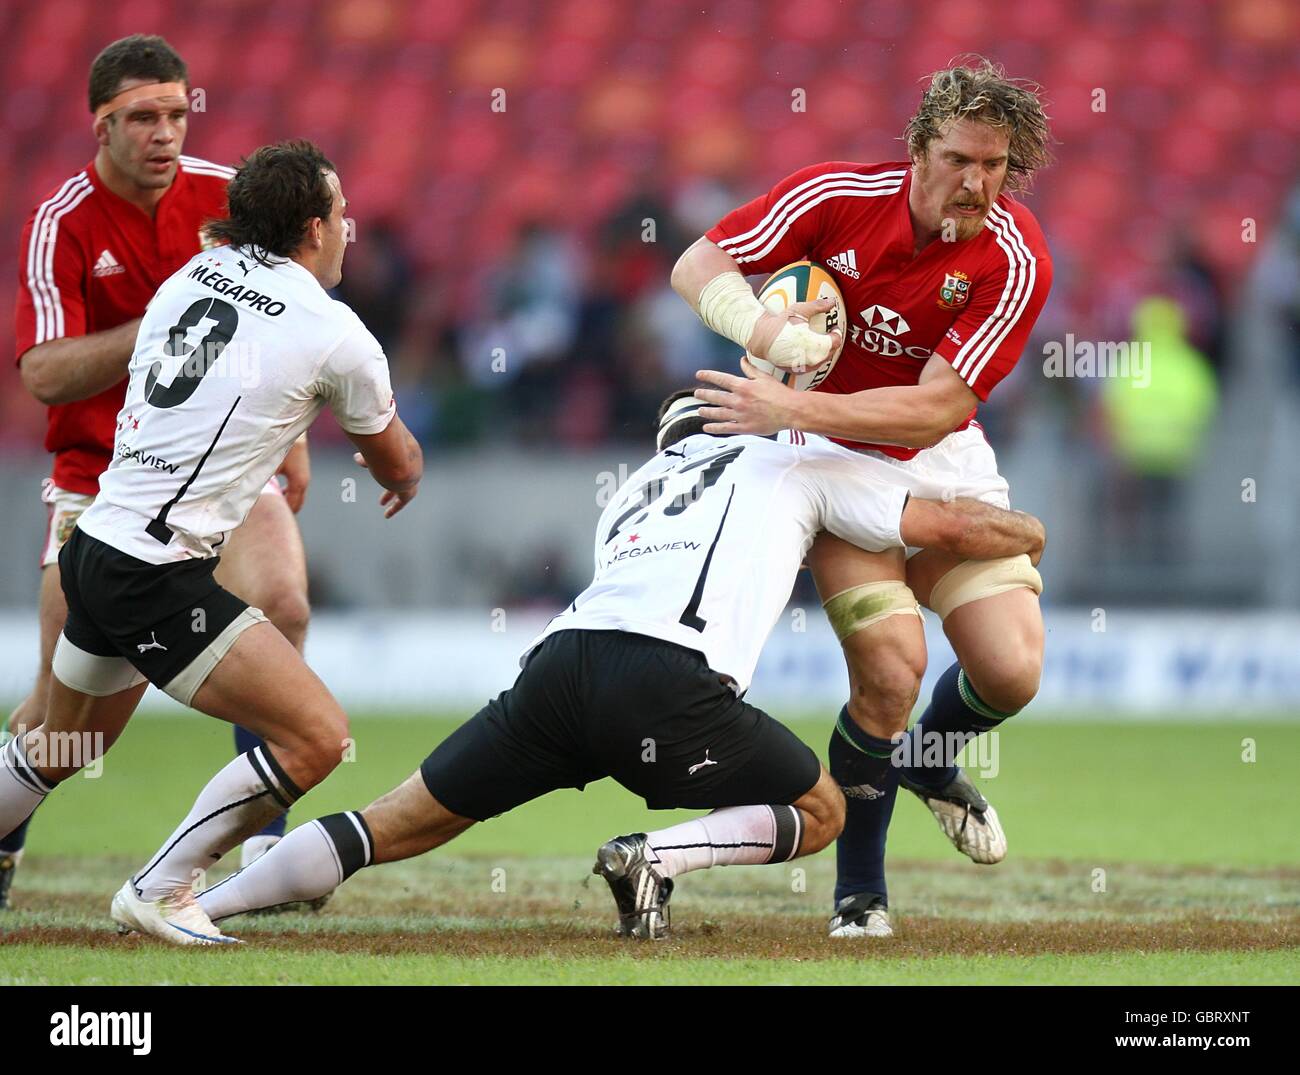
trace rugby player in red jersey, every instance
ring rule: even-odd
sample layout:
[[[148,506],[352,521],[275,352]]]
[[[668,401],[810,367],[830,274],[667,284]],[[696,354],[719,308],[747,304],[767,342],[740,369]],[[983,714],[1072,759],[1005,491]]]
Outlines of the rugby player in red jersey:
[[[188,120],[188,74],[184,62],[161,37],[134,35],[109,44],[93,61],[89,76],[89,102],[98,149],[93,161],[39,203],[22,233],[16,318],[16,352],[23,385],[49,409],[45,447],[55,458],[42,495],[51,512],[41,560],[40,609],[40,663],[33,691],[10,716],[9,731],[39,726],[44,718],[54,646],[67,614],[57,559],[60,548],[99,490],[99,476],[109,464],[118,425],[136,420],[122,411],[128,366],[142,315],[161,283],[202,249],[201,227],[206,220],[225,216],[230,168],[182,155]],[[304,549],[294,516],[305,495],[311,471],[305,439],[291,450],[280,471],[288,482],[284,494],[273,478],[223,553],[216,576],[223,585],[260,609],[300,651],[309,619]],[[4,906],[25,841],[26,823],[0,842],[0,907]],[[285,831],[282,818],[246,844],[245,852],[263,851]],[[261,740],[237,728],[236,743],[242,753],[257,747]]]
[[[673,270],[672,285],[711,328],[780,368],[813,368],[844,347],[831,373],[814,392],[797,392],[743,362],[744,377],[703,370],[706,431],[767,435],[786,428],[821,434],[895,466],[901,483],[921,497],[973,497],[1007,508],[1010,492],[974,414],[1016,363],[1049,291],[1053,267],[1033,213],[1009,196],[1050,160],[1048,125],[1035,89],[1008,78],[984,60],[935,72],[906,131],[910,160],[873,164],[829,162],[802,169],[727,216],[685,252]],[[977,862],[993,863],[1005,856],[1006,842],[997,814],[953,760],[956,746],[994,727],[1026,706],[1037,692],[1042,661],[1041,578],[1026,558],[967,564],[939,551],[868,553],[823,533],[807,559],[847,659],[851,692],[831,739],[831,771],[846,792],[849,813],[838,846],[833,936],[890,936],[884,866],[885,836],[899,782],[925,801],[954,845]],[[820,262],[836,276],[848,313],[845,335],[815,335],[797,311],[766,312],[741,274],[766,274],[802,258]],[[942,674],[928,708],[901,744],[927,660],[918,602],[937,612],[959,661]]]

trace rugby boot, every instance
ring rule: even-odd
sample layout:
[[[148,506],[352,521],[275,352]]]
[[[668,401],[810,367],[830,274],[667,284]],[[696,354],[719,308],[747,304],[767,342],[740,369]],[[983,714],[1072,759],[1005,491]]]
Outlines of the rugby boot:
[[[829,935],[834,938],[854,938],[863,937],[884,938],[893,937],[893,930],[890,923],[885,898],[872,893],[863,893],[846,897],[840,900],[829,924]]]
[[[673,880],[659,876],[645,856],[648,847],[646,834],[638,833],[617,837],[604,844],[598,851],[593,873],[604,877],[615,900],[619,915],[618,934],[643,939],[661,939],[669,934],[668,904],[673,890]]]
[[[904,770],[899,776],[900,785],[918,796],[931,811],[944,833],[957,849],[979,864],[995,864],[1006,858],[1007,840],[996,811],[982,795],[962,769],[958,768],[956,777],[941,789],[929,789],[909,781]]]

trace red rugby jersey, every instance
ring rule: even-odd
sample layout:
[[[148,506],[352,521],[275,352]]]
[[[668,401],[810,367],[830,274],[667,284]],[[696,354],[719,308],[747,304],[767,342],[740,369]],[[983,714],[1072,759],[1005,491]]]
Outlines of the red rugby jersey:
[[[110,191],[97,175],[93,162],[58,188],[39,204],[24,228],[20,250],[15,336],[17,360],[33,346],[58,338],[80,336],[107,330],[141,316],[160,285],[201,249],[200,227],[206,220],[226,215],[226,187],[233,169],[182,155],[175,178],[158,204],[154,218]],[[55,454],[52,478],[57,486],[78,493],[97,494],[98,478],[111,459],[117,414],[123,404],[126,380],[125,372],[122,381],[91,398],[49,407],[45,448]]]
[[[705,236],[734,258],[745,273],[768,274],[792,262],[807,259],[824,264],[836,278],[845,300],[848,324],[844,350],[831,374],[816,390],[844,394],[880,387],[917,384],[922,367],[936,352],[949,362],[982,401],[1016,363],[1050,289],[1052,268],[1044,236],[1028,208],[1004,194],[996,200],[978,236],[962,242],[931,241],[917,256],[908,203],[912,169],[907,161],[878,164],[827,162],[804,168],[778,183],[772,190],[728,214]],[[866,445],[901,459],[912,458],[918,450],[889,445]],[[975,410],[957,428],[967,427]]]

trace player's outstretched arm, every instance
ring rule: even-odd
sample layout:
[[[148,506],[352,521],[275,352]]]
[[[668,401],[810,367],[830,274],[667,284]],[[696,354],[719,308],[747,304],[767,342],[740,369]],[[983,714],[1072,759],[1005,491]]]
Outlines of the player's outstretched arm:
[[[394,415],[389,425],[380,433],[368,435],[349,434],[349,438],[358,449],[355,459],[361,465],[369,469],[375,479],[386,490],[379,502],[386,507],[385,518],[393,516],[415,497],[423,472],[423,456],[419,444],[398,416]]]
[[[930,358],[917,385],[882,387],[849,394],[795,391],[742,359],[742,377],[711,370],[697,370],[696,378],[716,387],[696,390],[696,397],[709,405],[699,412],[707,421],[705,433],[766,435],[786,428],[862,442],[924,448],[938,443],[975,409],[979,399],[942,358]]]
[[[127,375],[129,362],[135,346],[140,320],[135,319],[114,328],[82,336],[72,336],[48,340],[29,349],[20,357],[20,373],[23,384],[36,399],[47,405],[64,404],[90,398],[123,380]]]
[[[1028,554],[1033,564],[1038,564],[1045,546],[1046,535],[1042,521],[1027,513],[1004,510],[970,498],[959,498],[946,502],[912,497],[903,512],[899,533],[908,546],[940,549],[965,559],[993,559]]]
[[[806,323],[811,316],[828,310],[835,304],[829,299],[794,304],[778,312],[767,311],[761,304],[733,258],[707,238],[701,238],[680,257],[671,274],[671,285],[708,327],[758,357],[765,358],[782,369],[812,370],[828,361],[844,342],[840,332],[827,335],[814,332]]]
[[[932,356],[923,369],[916,385],[884,387],[843,395],[820,393],[797,393],[793,401],[795,429],[871,443],[888,443],[913,448],[931,447],[952,432],[978,405],[980,399],[942,357]]]

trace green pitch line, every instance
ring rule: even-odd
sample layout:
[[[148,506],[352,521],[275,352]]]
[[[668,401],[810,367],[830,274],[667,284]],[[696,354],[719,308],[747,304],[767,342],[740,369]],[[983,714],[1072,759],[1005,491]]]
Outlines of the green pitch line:
[[[1004,820],[1014,860],[1070,860],[1103,868],[1126,862],[1234,867],[1293,866],[1300,858],[1300,833],[1286,804],[1295,802],[1294,758],[1300,757],[1300,722],[1090,724],[1041,719],[1018,726],[1013,718],[999,737],[996,777],[973,774]],[[198,715],[180,718],[145,718],[133,723],[108,757],[97,780],[82,775],[62,785],[33,821],[27,872],[43,855],[147,857],[185,813],[202,784],[232,754],[231,735],[224,725]],[[585,856],[611,835],[662,826],[685,814],[650,813],[637,798],[604,780],[583,792],[559,792],[473,829],[442,855]],[[334,811],[359,808],[409,775],[431,748],[457,725],[445,716],[427,719],[354,716],[355,760],[344,764],[292,812],[291,825]],[[906,793],[901,793],[891,836],[891,855],[912,860],[949,860],[955,855],[925,810]],[[830,720],[791,725],[824,755]],[[1255,762],[1243,761],[1243,739],[1253,739]]]
[[[600,959],[560,960],[553,956],[467,958],[389,954],[381,959],[364,955],[270,951],[85,950],[24,944],[0,947],[0,985],[79,984],[327,984],[452,984],[771,985],[1100,984],[1184,985],[1294,984],[1300,974],[1300,950],[1259,953],[1108,953],[1074,956],[975,956],[878,962],[861,958],[792,963],[779,958],[734,960],[641,958],[621,953]]]

